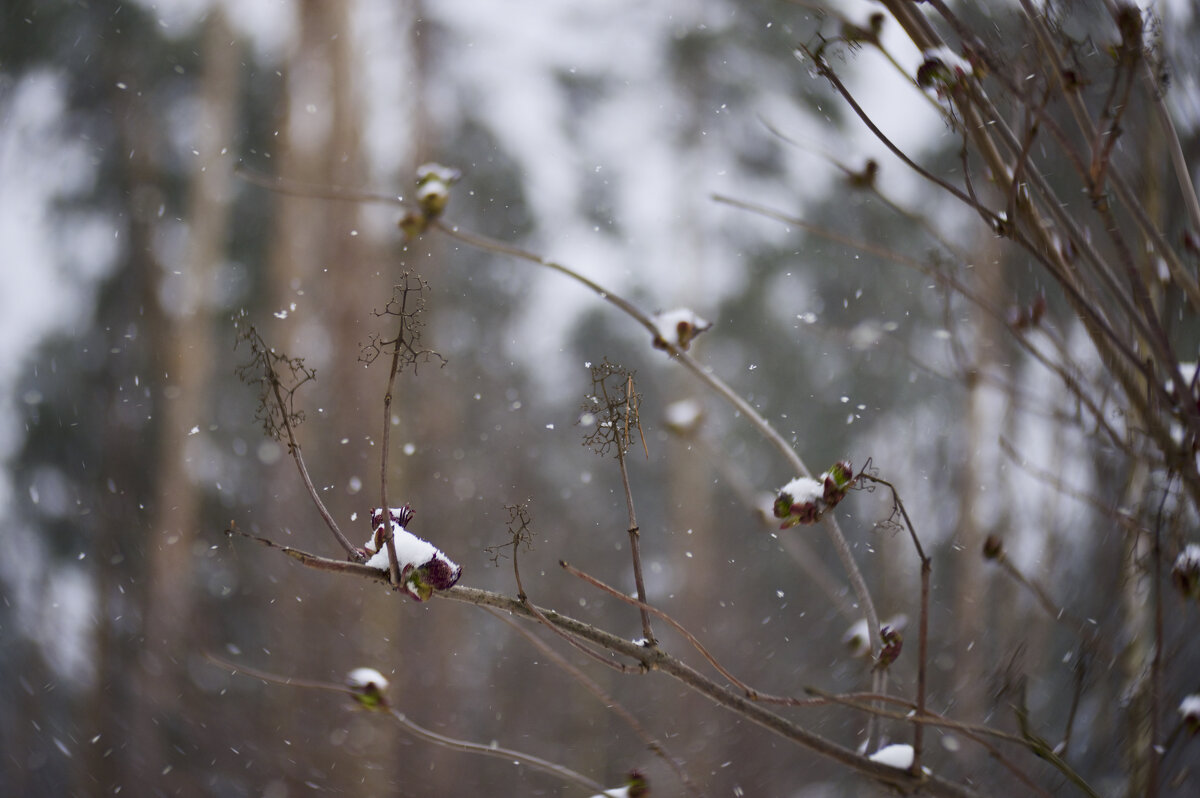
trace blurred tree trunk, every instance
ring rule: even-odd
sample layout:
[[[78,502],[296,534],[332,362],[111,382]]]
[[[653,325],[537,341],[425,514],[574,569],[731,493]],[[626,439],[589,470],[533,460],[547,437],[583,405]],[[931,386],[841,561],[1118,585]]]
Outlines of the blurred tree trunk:
[[[1149,537],[1125,535],[1123,545],[1121,599],[1122,631],[1127,644],[1121,652],[1120,663],[1123,693],[1131,709],[1127,714],[1123,738],[1128,777],[1125,794],[1131,796],[1153,796],[1158,790],[1157,761],[1155,727],[1162,712],[1154,674],[1156,653],[1155,592],[1158,588],[1151,568],[1154,558],[1162,556]],[[1162,173],[1166,170],[1164,132],[1156,117],[1148,114],[1140,132],[1147,138],[1140,151],[1139,190],[1146,212],[1160,229],[1165,229]],[[1128,481],[1122,507],[1141,508],[1141,515],[1157,535],[1162,536],[1161,519],[1155,519],[1154,501],[1164,486],[1157,485],[1147,463],[1153,457],[1147,457],[1135,466]],[[1152,244],[1144,241],[1137,264],[1142,272],[1141,281],[1151,290],[1151,298],[1161,318],[1163,314],[1164,281],[1154,274],[1156,255]],[[1144,340],[1139,342],[1141,351],[1146,351]]]
[[[176,749],[187,736],[188,719],[181,696],[186,692],[188,657],[196,655],[189,643],[196,631],[193,616],[197,538],[201,524],[202,495],[192,472],[198,460],[197,444],[208,428],[209,386],[214,368],[213,331],[208,296],[225,253],[232,172],[227,148],[233,137],[238,88],[238,47],[219,7],[207,19],[203,41],[203,75],[200,86],[199,120],[193,145],[197,153],[188,196],[186,261],[182,266],[182,288],[177,305],[168,307],[151,342],[160,349],[165,378],[157,453],[153,454],[159,485],[147,553],[144,645],[141,654],[143,677],[136,690],[132,746],[143,761],[143,775],[166,773],[167,768],[196,773]],[[160,271],[159,279],[170,279],[170,268]],[[160,289],[158,301],[166,301]]]
[[[394,337],[398,318],[372,316],[386,305],[399,272],[391,253],[398,235],[393,228],[381,233],[359,203],[276,194],[277,213],[266,286],[268,309],[287,319],[269,325],[269,340],[318,369],[318,381],[299,398],[309,420],[299,433],[308,466],[322,497],[348,537],[356,543],[368,539],[370,510],[379,503],[383,399],[390,359],[385,353],[371,369],[358,358],[372,334]],[[368,46],[354,24],[360,15],[390,26],[389,56],[395,47],[412,70],[393,77],[420,92],[415,36],[419,10],[412,2],[386,12],[365,3],[334,3],[306,0],[299,5],[298,40],[286,66],[286,89],[274,165],[279,177],[321,186],[366,187],[393,177],[373,174],[362,131],[374,97],[361,58]],[[348,596],[344,580],[315,580],[302,573],[304,603],[289,604],[287,627],[307,630],[275,641],[274,653],[290,673],[335,679],[353,667],[370,665],[391,676],[403,663],[406,599],[374,588],[358,587]],[[330,749],[321,735],[309,740],[315,760],[369,794],[385,794],[404,781],[406,761],[397,754],[398,734],[393,724],[353,722],[346,749]],[[270,531],[288,528],[299,531],[296,544],[339,557],[289,462],[280,462],[273,471],[264,505],[279,509]],[[393,132],[411,177],[423,114],[405,114],[406,126]],[[349,636],[348,649],[363,652],[372,662],[348,661],[338,648],[312,648],[310,640]],[[287,691],[274,691],[273,702],[282,716],[296,721],[304,716]],[[398,486],[394,478],[389,484],[389,502],[392,506],[413,498],[411,486]],[[403,378],[399,379],[392,413],[406,419]],[[341,757],[351,755],[387,765],[365,769]],[[394,476],[401,462],[393,439],[390,470]],[[418,503],[418,521],[429,519]],[[397,678],[397,691],[408,686]]]
[[[992,531],[1003,527],[997,514],[1005,499],[1006,486],[996,462],[1003,419],[998,415],[1007,399],[983,376],[1002,372],[1007,332],[1000,322],[972,305],[971,327],[975,344],[963,364],[967,385],[966,449],[963,466],[958,534],[954,540],[955,559],[954,636],[955,656],[954,660],[953,693],[957,716],[981,723],[987,714],[987,690],[988,658],[991,647],[989,631],[991,603],[990,572],[985,569],[982,553],[985,538]],[[998,252],[986,243],[979,247],[976,291],[982,301],[994,307],[1004,307],[1006,282]],[[962,756],[978,761],[977,748],[966,748]]]

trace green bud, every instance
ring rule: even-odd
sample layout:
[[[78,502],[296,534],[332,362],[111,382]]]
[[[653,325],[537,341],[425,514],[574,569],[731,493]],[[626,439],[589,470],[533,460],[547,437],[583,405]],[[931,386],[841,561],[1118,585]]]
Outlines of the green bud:
[[[388,708],[385,692],[388,686],[388,680],[378,671],[371,668],[357,668],[348,674],[345,681],[346,686],[359,704],[364,708],[370,710],[384,710]]]

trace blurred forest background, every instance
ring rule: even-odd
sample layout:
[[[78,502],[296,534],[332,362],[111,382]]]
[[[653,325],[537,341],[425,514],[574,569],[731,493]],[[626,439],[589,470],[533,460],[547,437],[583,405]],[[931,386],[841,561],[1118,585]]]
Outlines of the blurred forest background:
[[[511,566],[486,550],[508,540],[509,505],[528,503],[535,546],[520,557],[528,597],[630,639],[642,635],[638,612],[560,571],[561,558],[624,590],[633,590],[625,500],[617,464],[584,448],[579,413],[592,384],[586,364],[608,358],[636,371],[644,436],[629,455],[649,601],[673,615],[740,679],[773,694],[870,690],[872,665],[844,639],[862,613],[824,533],[766,518],[775,491],[796,475],[741,417],[657,349],[643,329],[561,275],[433,233],[408,242],[396,226],[400,205],[273,192],[238,175],[239,168],[304,184],[410,196],[417,165],[434,160],[459,169],[446,220],[563,262],[650,312],[686,305],[714,324],[693,349],[819,470],[843,458],[896,484],[933,564],[929,652],[930,709],[1017,735],[1005,750],[1048,791],[1079,789],[1031,753],[1030,739],[1070,740],[1064,758],[1100,794],[1195,794],[1200,759],[1174,708],[1200,687],[1195,605],[1171,590],[1174,555],[1198,536],[1195,500],[1167,457],[1131,457],[1101,426],[1016,337],[1046,333],[1086,379],[1119,439],[1139,437],[1062,290],[992,226],[915,177],[863,125],[796,49],[845,35],[841,15],[865,25],[876,3],[839,3],[832,14],[800,2],[535,3],[280,0],[96,3],[9,0],[0,18],[0,455],[0,792],[6,795],[582,795],[543,772],[431,746],[335,695],[267,683],[213,666],[209,654],[286,677],[337,682],[360,665],[385,673],[397,709],[438,733],[535,753],[614,786],[637,767],[660,795],[685,794],[677,778],[614,713],[511,629],[476,607],[449,601],[414,602],[375,583],[317,572],[225,531],[231,525],[329,558],[342,556],[305,494],[285,447],[261,435],[254,390],[237,380],[234,317],[244,311],[270,344],[316,368],[317,379],[297,394],[305,459],[325,503],[355,543],[366,539],[378,492],[386,364],[361,362],[395,282],[408,270],[429,281],[423,343],[446,358],[400,375],[392,405],[389,496],[417,511],[411,527],[465,567],[461,584],[516,595]],[[863,795],[871,783],[657,674],[625,675],[591,665],[531,624],[639,717],[707,795]],[[897,145],[952,182],[962,182],[962,139],[912,81],[923,56],[889,18],[881,33],[907,78],[874,47],[840,43],[825,56]],[[906,648],[889,673],[893,692],[913,695],[920,564],[884,490],[853,492],[836,510],[883,619],[907,616]],[[1146,44],[1171,72],[1167,100],[1188,164],[1200,163],[1199,15],[1185,2],[1147,14]],[[1146,102],[1125,116],[1117,154],[1137,193],[1171,242],[1197,241],[1168,164],[1168,135]],[[988,793],[1011,794],[1012,775],[967,735],[945,727],[928,732],[927,766]],[[776,709],[850,749],[863,739],[864,713],[831,706]],[[1020,4],[950,4],[998,47],[1021,40]],[[1196,360],[1196,306],[1165,294],[1162,315],[1180,361]],[[1097,61],[1122,33],[1103,13],[1075,31]],[[714,193],[780,210],[804,223],[786,223],[714,200]],[[945,240],[885,203],[873,187],[924,214]],[[1008,320],[965,300],[936,274],[952,275]],[[884,739],[904,742],[909,726],[883,722]],[[872,186],[853,176],[871,158],[879,165]],[[982,556],[989,535],[1003,546],[1003,563]],[[688,645],[662,629],[663,646],[683,657]]]

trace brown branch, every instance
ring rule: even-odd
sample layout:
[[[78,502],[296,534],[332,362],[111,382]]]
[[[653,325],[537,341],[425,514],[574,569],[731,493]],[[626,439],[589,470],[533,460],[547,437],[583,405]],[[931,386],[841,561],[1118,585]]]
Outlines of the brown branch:
[[[933,775],[913,776],[908,772],[876,763],[756,704],[748,698],[735,693],[703,676],[682,662],[666,654],[661,648],[650,649],[553,611],[543,610],[550,622],[569,632],[585,638],[615,652],[641,661],[647,670],[658,671],[668,675],[727,709],[786,739],[790,740],[818,754],[903,791],[911,791],[919,787],[932,796],[976,796],[974,790]],[[436,593],[441,598],[502,609],[531,618],[531,612],[515,599],[476,589],[456,586],[448,591]]]
[[[418,738],[442,747],[462,752],[494,757],[519,762],[534,769],[554,775],[592,794],[602,792],[604,788],[597,782],[568,768],[533,755],[492,745],[481,744],[445,736],[424,728],[390,706],[384,701],[383,705],[389,715],[406,730]],[[232,663],[208,653],[205,657],[214,664],[235,674],[242,673],[268,682],[285,686],[322,690],[342,694],[358,700],[358,693],[344,685],[277,675],[248,666]]]
[[[716,670],[750,697],[756,696],[759,692],[738,679],[722,666],[688,630],[663,611],[646,604],[623,593],[563,561],[559,564],[565,571],[617,599],[629,604],[641,607],[643,611],[650,612],[664,620],[685,638],[709,663]]]
[[[921,588],[918,647],[918,668],[916,708],[914,718],[922,718],[926,713],[928,641],[928,619],[932,562],[925,553],[902,500],[895,486],[890,482],[868,473],[865,468],[857,475],[859,479],[882,485],[890,490],[892,496],[894,512],[898,511],[902,518],[920,561]],[[923,725],[919,722],[914,722],[913,735],[913,773],[919,773],[923,748]]]
[[[389,708],[388,713],[405,729],[419,738],[448,749],[518,762],[536,770],[548,773],[573,784],[591,794],[601,793],[605,789],[599,783],[566,767],[533,755],[488,744],[481,744],[449,737],[424,728],[407,718],[404,714],[393,708]]]
[[[555,664],[575,679],[597,698],[606,708],[615,712],[634,732],[652,752],[666,763],[693,795],[702,796],[703,792],[693,783],[679,761],[668,752],[663,744],[648,732],[636,717],[605,691],[600,685],[531,633],[505,615],[489,607],[482,607],[486,612],[509,626]]]
[[[279,544],[269,539],[238,530],[233,523],[225,531],[225,535],[236,535],[251,540],[269,548],[275,549],[310,568],[330,572],[348,574],[364,578],[376,579],[387,583],[387,572],[366,565],[360,561],[350,561],[330,559],[301,550]]]
[[[622,310],[657,337],[657,328],[648,316],[631,303],[566,266],[489,237],[467,232],[440,220],[432,225],[451,237],[482,250],[504,254],[546,267],[582,284],[601,298]],[[798,476],[812,476],[797,452],[756,409],[709,369],[702,366],[686,351],[667,341],[662,341],[669,355],[729,403],[761,433],[779,452]],[[826,530],[868,621],[868,631],[873,652],[878,652],[880,648],[878,616],[870,592],[835,516],[828,513],[824,518]]]
[[[841,696],[825,693],[813,687],[806,690],[831,703],[843,705],[878,717],[915,722],[923,726],[928,725],[951,729],[959,732],[983,748],[1018,780],[1031,790],[1033,794],[1046,798],[1053,798],[1052,794],[1040,787],[1026,773],[983,737],[990,736],[1027,747],[1026,741],[1020,737],[997,731],[987,727],[957,722],[932,713],[914,721],[909,715],[882,710],[871,704],[860,703],[851,696]],[[916,758],[914,749],[914,763]]]
[[[631,437],[629,428],[631,417],[635,426],[641,431],[640,419],[637,415],[637,395],[634,391],[633,374],[626,372],[626,383],[624,387],[624,430],[618,433],[614,425],[612,431],[617,436],[616,453],[628,514],[628,530],[635,583],[639,601],[643,606],[639,608],[642,622],[644,641],[651,646],[656,644],[650,621],[650,615],[645,608],[648,604],[640,550],[640,530],[637,520],[625,456]],[[599,381],[600,389],[604,396],[610,422],[614,421],[613,416],[616,411],[608,392],[607,379],[602,377]]]
[[[243,165],[237,165],[234,173],[253,184],[284,195],[331,200],[358,202],[375,202],[394,205],[402,205],[405,199],[400,195],[369,192],[360,189],[309,183],[277,176],[269,176]]]
[[[538,608],[548,621],[569,634],[588,640],[616,654],[626,656],[639,662],[645,670],[662,672],[732,712],[823,757],[833,760],[867,777],[910,793],[918,788],[937,798],[972,798],[978,794],[969,788],[934,775],[913,776],[909,772],[874,762],[753,702],[704,676],[658,648],[651,649],[554,611]],[[532,619],[534,615],[529,605],[515,598],[488,591],[456,585],[448,590],[433,592],[435,597],[481,606],[493,607]],[[306,566],[323,570],[333,570],[381,581],[385,578],[384,572],[358,564],[331,560],[296,550],[288,550],[289,554]],[[253,536],[245,536],[275,548],[286,548]]]

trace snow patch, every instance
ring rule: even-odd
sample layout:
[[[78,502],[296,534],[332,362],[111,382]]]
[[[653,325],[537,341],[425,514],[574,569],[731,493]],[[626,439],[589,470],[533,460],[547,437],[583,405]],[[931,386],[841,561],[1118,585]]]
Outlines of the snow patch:
[[[906,770],[912,767],[914,756],[913,746],[906,744],[892,744],[880,749],[868,757],[871,761],[898,769]]]

